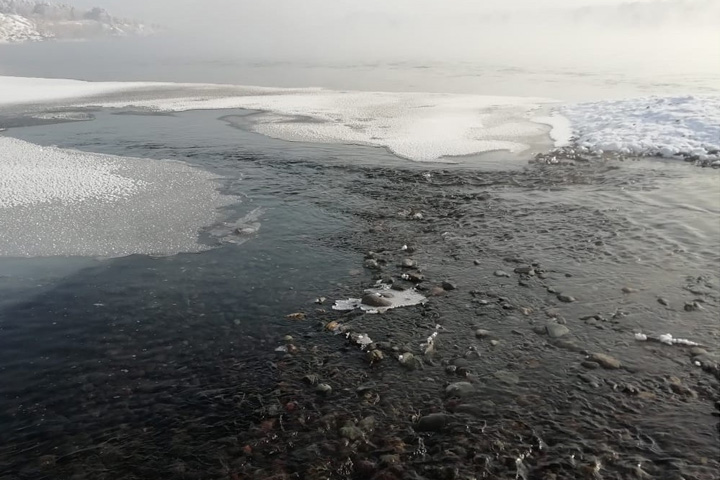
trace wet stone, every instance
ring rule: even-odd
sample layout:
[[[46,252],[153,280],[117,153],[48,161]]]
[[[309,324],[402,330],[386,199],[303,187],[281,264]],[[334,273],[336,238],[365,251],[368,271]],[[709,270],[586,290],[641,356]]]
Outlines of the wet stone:
[[[483,329],[477,329],[475,332],[476,339],[477,338],[485,338],[490,336],[491,334],[491,332],[487,330]]]
[[[594,353],[590,355],[590,360],[599,364],[606,369],[619,369],[621,366],[621,362],[613,357],[605,354],[599,353]]]
[[[457,285],[451,282],[447,281],[443,281],[441,285],[444,290],[449,291],[455,290],[457,289]]]
[[[659,297],[657,300],[660,304],[666,307],[669,307],[670,304],[668,300],[662,297]]]
[[[418,422],[415,427],[415,430],[421,432],[436,432],[442,430],[447,425],[448,421],[448,415],[440,413],[433,413],[420,418]]]
[[[414,260],[407,258],[402,261],[401,266],[404,268],[416,268],[417,266],[417,262],[414,261]]]
[[[363,431],[357,427],[353,425],[346,425],[340,429],[340,436],[349,440],[353,441],[362,438],[364,435]]]
[[[564,325],[556,323],[549,323],[546,327],[548,335],[552,338],[559,338],[564,336],[570,333],[570,330]]]
[[[520,379],[516,373],[504,370],[499,370],[493,374],[495,378],[501,382],[509,385],[513,385],[519,383]]]
[[[323,383],[317,385],[316,390],[319,394],[324,395],[326,396],[331,394],[332,392],[332,388],[330,385]]]
[[[627,286],[626,286],[622,288],[622,292],[626,294],[637,293],[638,291],[637,289]]]
[[[510,278],[510,274],[502,270],[497,270],[494,272],[494,276],[499,277],[501,277]]]
[[[600,368],[600,364],[596,362],[588,361],[584,361],[580,363],[584,368],[592,370]]]
[[[443,296],[446,292],[446,290],[441,287],[438,286],[434,286],[429,290],[427,295],[436,297]]]
[[[362,304],[373,307],[387,307],[392,305],[392,302],[388,299],[376,294],[364,294],[361,300]]]
[[[571,303],[576,301],[576,299],[572,296],[564,294],[558,294],[557,296],[558,300],[564,303]]]
[[[470,396],[474,394],[476,390],[473,384],[466,382],[456,382],[447,386],[445,390],[446,395],[449,396],[459,397],[462,398]]]
[[[532,276],[535,275],[535,271],[533,267],[528,265],[524,265],[526,266],[520,266],[514,269],[514,273],[515,273]]]

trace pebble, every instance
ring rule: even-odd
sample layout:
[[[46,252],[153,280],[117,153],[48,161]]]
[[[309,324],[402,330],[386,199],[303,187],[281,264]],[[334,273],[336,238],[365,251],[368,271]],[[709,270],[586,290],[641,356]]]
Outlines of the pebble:
[[[590,361],[585,361],[581,362],[581,364],[584,368],[592,370],[600,368],[600,364],[596,362]]]
[[[451,384],[446,387],[445,392],[447,396],[454,396],[462,398],[469,396],[475,393],[475,389],[474,385],[468,382],[456,382]]]
[[[416,268],[417,266],[417,262],[414,261],[414,260],[407,258],[402,261],[401,266],[404,268]]]
[[[478,338],[483,338],[487,337],[491,335],[491,332],[487,330],[483,329],[477,329],[475,332],[475,336]]]
[[[366,294],[362,296],[361,302],[362,304],[373,307],[387,307],[392,305],[392,302],[388,299],[378,295],[370,293],[371,294]]]
[[[365,360],[372,365],[373,364],[381,361],[384,359],[384,355],[382,351],[378,350],[373,350],[368,352],[367,352],[365,356]]]
[[[566,326],[556,323],[550,323],[546,325],[546,329],[548,334],[551,338],[559,338],[564,336],[570,333],[570,330]]]
[[[500,370],[493,373],[494,377],[503,383],[510,385],[513,385],[519,383],[520,379],[516,373],[504,370]]]
[[[669,301],[666,299],[662,297],[660,297],[656,300],[662,305],[668,307],[669,305]]]
[[[494,276],[499,277],[503,277],[510,278],[510,274],[502,270],[497,270],[494,272]]]
[[[684,310],[688,312],[699,310],[701,308],[699,304],[698,303],[693,301],[694,302],[686,302],[684,306]]]
[[[567,303],[571,303],[576,301],[577,300],[573,297],[565,294],[558,294],[557,297],[561,302]]]
[[[592,353],[590,356],[590,360],[599,364],[606,369],[619,369],[621,366],[621,362],[613,357],[605,354],[599,353]]]
[[[376,260],[372,259],[369,259],[364,262],[364,267],[369,269],[378,270],[381,268],[379,264]]]
[[[520,266],[514,269],[514,273],[522,274],[526,275],[533,276],[535,275],[535,271],[533,267],[531,266]]]
[[[442,430],[447,425],[448,421],[448,415],[441,413],[434,413],[421,417],[415,427],[415,430],[421,432],[436,432]]]
[[[412,272],[408,274],[407,275],[407,280],[408,280],[415,283],[419,283],[423,281],[425,277],[421,274],[413,272]]]
[[[557,289],[555,287],[549,286],[547,287],[546,288],[547,292],[553,294],[557,293]]]
[[[449,291],[455,290],[457,289],[457,285],[451,282],[447,281],[443,281],[441,285],[444,290]]]
[[[346,425],[340,429],[340,436],[349,440],[353,441],[361,438],[365,435],[359,428],[353,425]]]
[[[481,265],[481,261],[477,259],[476,258],[473,262],[475,266],[477,266]]]
[[[428,295],[431,296],[443,296],[446,292],[447,291],[443,288],[438,286],[434,286],[428,291]]]
[[[330,395],[332,391],[332,387],[330,385],[323,383],[317,385],[316,390],[319,393],[323,395]]]
[[[638,292],[638,290],[634,288],[626,286],[622,288],[622,292],[626,294],[629,294]]]
[[[494,339],[490,341],[491,345],[494,347],[500,344],[500,341]]]

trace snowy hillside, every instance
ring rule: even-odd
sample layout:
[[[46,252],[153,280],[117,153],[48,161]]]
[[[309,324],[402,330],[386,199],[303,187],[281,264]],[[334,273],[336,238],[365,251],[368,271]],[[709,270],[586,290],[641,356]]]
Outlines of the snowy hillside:
[[[28,41],[36,41],[43,40],[47,38],[38,31],[35,23],[24,17],[17,15],[9,15],[0,13],[0,43],[18,43]]]
[[[121,19],[111,16],[105,9],[95,8],[88,10],[78,9],[68,5],[60,4],[51,4],[46,2],[31,0],[0,0],[0,43],[17,43],[55,39],[79,40],[115,36],[146,35],[153,33],[152,28],[134,21]]]

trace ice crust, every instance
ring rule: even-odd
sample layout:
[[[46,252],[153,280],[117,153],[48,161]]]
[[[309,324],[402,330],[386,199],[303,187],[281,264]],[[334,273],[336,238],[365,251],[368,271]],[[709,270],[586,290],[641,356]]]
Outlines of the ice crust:
[[[88,200],[99,202],[110,202],[132,195],[148,184],[144,181],[126,177],[118,174],[119,164],[111,158],[84,154],[54,148],[40,147],[23,141],[0,137],[0,209],[21,206],[55,202],[69,205]]]
[[[198,251],[208,248],[198,242],[198,233],[204,227],[215,224],[219,220],[218,208],[233,202],[235,198],[221,195],[212,174],[180,162],[109,156],[41,146],[0,136],[0,256],[20,257],[43,256],[89,256],[112,257],[140,253],[163,255],[189,251]]]
[[[240,108],[265,112],[252,118],[254,132],[289,141],[356,144],[385,147],[398,156],[416,161],[437,161],[446,157],[467,155],[490,151],[505,150],[514,153],[525,151],[535,144],[547,142],[547,126],[531,120],[540,108],[553,102],[547,99],[533,98],[414,93],[358,92],[342,92],[316,89],[295,89],[291,90],[271,89],[256,95],[251,89],[247,95],[218,98],[203,96],[169,99],[152,99],[108,102],[100,103],[106,107],[130,107],[147,108],[165,111],[183,111],[195,109],[223,109]]]
[[[702,160],[720,158],[720,96],[704,95],[703,96],[649,97],[568,105],[559,109],[559,114],[563,115],[571,122],[575,143],[592,151],[615,152],[626,155],[671,157],[676,155],[695,156]]]

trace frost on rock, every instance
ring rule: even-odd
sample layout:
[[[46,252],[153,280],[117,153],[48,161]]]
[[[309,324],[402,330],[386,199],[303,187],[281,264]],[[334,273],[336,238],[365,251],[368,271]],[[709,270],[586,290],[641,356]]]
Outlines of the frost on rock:
[[[428,299],[414,289],[410,289],[403,291],[390,290],[390,285],[384,284],[379,284],[378,287],[365,290],[365,294],[361,299],[355,298],[351,298],[344,300],[337,300],[332,308],[339,311],[350,311],[358,308],[368,313],[382,313],[393,308],[412,306],[424,303]]]

